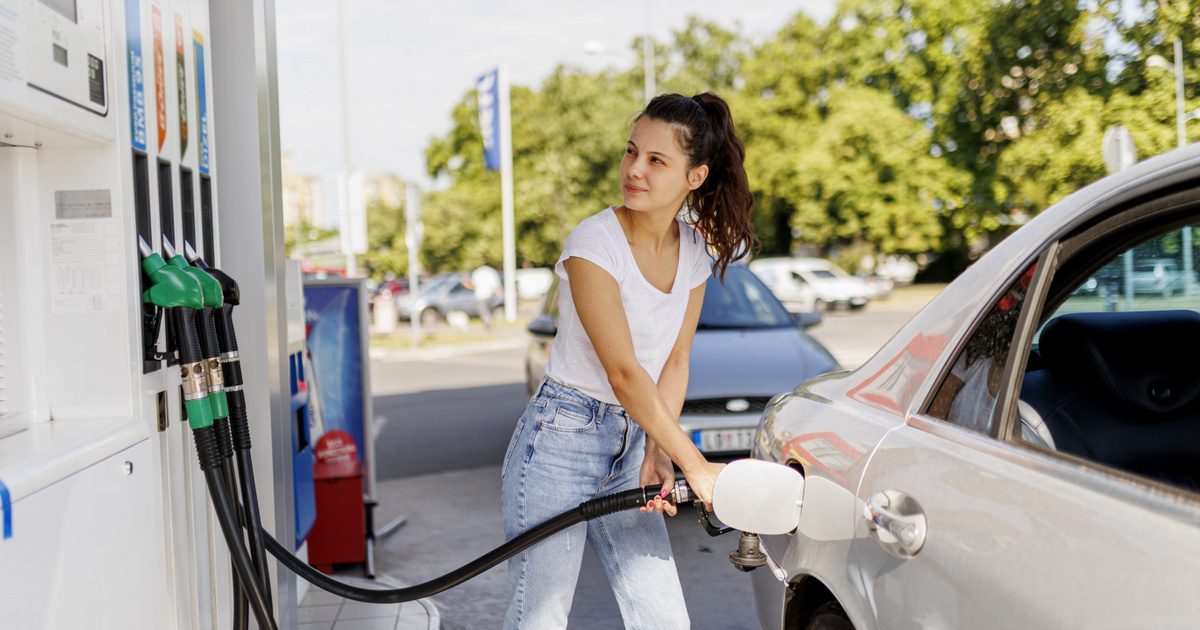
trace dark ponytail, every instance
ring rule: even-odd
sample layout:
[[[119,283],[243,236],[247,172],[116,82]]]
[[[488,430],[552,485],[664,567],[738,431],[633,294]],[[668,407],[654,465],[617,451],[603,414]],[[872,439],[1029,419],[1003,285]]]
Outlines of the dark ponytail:
[[[652,99],[637,119],[643,116],[676,125],[680,145],[688,155],[690,168],[707,164],[709,172],[705,182],[688,196],[689,220],[701,233],[716,256],[714,271],[723,281],[727,265],[748,255],[757,243],[751,220],[753,201],[744,167],[745,149],[734,127],[731,113],[726,102],[716,94],[706,92],[689,98],[678,94],[663,94]]]

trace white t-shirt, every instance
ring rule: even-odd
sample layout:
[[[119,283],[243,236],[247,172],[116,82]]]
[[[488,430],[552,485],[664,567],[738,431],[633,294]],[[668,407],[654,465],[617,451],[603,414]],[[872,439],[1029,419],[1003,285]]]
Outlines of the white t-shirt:
[[[554,269],[561,280],[558,300],[559,316],[557,333],[552,346],[546,375],[603,402],[619,404],[597,355],[575,309],[569,280],[563,262],[571,257],[582,258],[599,266],[616,279],[631,335],[636,359],[656,383],[682,326],[691,289],[706,281],[711,273],[711,261],[704,238],[693,228],[679,219],[680,248],[677,271],[669,294],[656,288],[641,274],[612,206],[582,221],[570,234]]]
[[[474,286],[474,292],[476,300],[485,300],[489,299],[495,295],[500,285],[500,278],[498,272],[489,266],[484,265],[475,269],[471,275],[471,281]]]

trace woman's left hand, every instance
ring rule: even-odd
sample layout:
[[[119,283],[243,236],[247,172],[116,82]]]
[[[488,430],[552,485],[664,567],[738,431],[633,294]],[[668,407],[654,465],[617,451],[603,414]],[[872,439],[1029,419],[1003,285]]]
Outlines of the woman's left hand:
[[[675,483],[675,476],[674,467],[670,459],[665,452],[648,442],[644,459],[640,472],[640,486],[661,485],[660,494],[640,509],[641,512],[650,513],[661,512],[669,516],[675,516],[677,512],[677,507],[663,498],[671,491]]]

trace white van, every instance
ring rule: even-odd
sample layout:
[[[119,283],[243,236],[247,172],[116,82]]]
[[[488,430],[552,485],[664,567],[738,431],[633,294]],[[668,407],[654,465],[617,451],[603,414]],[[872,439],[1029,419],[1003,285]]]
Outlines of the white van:
[[[775,294],[778,299],[792,312],[811,311],[823,311],[831,307],[840,308],[861,309],[868,303],[871,290],[863,281],[850,275],[829,261],[818,258],[781,258],[761,258],[751,262],[749,267]]]

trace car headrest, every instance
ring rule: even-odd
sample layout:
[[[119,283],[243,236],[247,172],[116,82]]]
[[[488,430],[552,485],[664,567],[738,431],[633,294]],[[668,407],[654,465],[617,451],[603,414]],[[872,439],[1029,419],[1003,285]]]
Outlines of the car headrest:
[[[1174,412],[1190,404],[1200,393],[1200,312],[1173,310],[1171,311],[1083,313],[1063,315],[1050,320],[1041,333],[1039,347],[1041,356],[1050,370],[1075,376],[1107,391],[1133,410],[1160,414]]]

